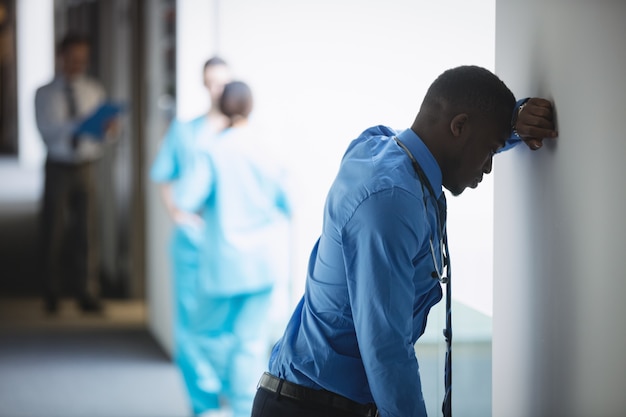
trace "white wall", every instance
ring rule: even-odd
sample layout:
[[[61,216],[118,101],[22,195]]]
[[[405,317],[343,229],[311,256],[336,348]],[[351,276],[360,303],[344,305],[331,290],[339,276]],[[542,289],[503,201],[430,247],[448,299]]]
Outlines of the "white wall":
[[[52,0],[18,0],[16,4],[16,23],[18,102],[18,116],[19,158],[20,165],[27,168],[40,168],[45,158],[45,148],[36,126],[34,103],[36,89],[52,80],[54,73],[54,50],[55,46],[54,35],[54,17]]]
[[[171,99],[167,94],[165,66],[164,58],[171,39],[166,38],[164,27],[166,11],[162,2],[148,2],[146,9],[146,39],[148,39],[146,53],[147,67],[145,84],[146,98],[146,148],[144,175],[146,182],[146,241],[146,297],[148,305],[148,325],[152,333],[166,351],[171,355],[173,351],[173,312],[171,272],[171,266],[169,254],[169,242],[172,225],[162,202],[157,185],[150,180],[149,171],[159,148],[169,120],[172,106]]]
[[[148,75],[146,88],[148,109],[145,175],[147,179],[146,212],[147,219],[146,244],[147,295],[149,308],[149,327],[159,342],[169,354],[173,352],[172,330],[174,309],[172,297],[173,289],[169,245],[172,223],[163,206],[157,185],[150,181],[148,172],[155,157],[167,128],[168,115],[172,98],[168,94],[165,83],[164,52],[168,47],[168,42],[175,42],[176,56],[176,87],[175,116],[183,120],[187,120],[207,111],[209,104],[207,93],[203,83],[203,66],[205,61],[217,51],[217,0],[176,0],[176,39],[166,39],[164,35],[165,11],[162,4],[155,2],[147,3]]]
[[[255,95],[255,121],[268,130],[267,142],[285,162],[290,170],[295,188],[295,209],[292,269],[292,299],[281,306],[286,312],[301,295],[310,250],[321,229],[323,202],[347,144],[366,128],[380,123],[402,129],[410,127],[430,83],[445,69],[464,64],[474,64],[494,69],[495,0],[452,0],[437,2],[394,0],[383,2],[371,0],[328,0],[313,2],[234,0],[177,0],[177,116],[186,119],[205,112],[208,105],[201,78],[202,63],[216,51],[229,62],[237,77],[249,83]],[[492,256],[492,181],[487,177],[478,190],[469,190],[463,197],[449,199],[449,230],[455,274],[455,298],[487,314],[491,314]],[[151,204],[161,204],[151,188],[148,200],[149,228],[160,228],[148,234],[151,325],[170,345],[167,328],[170,324],[169,271],[163,258],[167,219]]]
[[[203,84],[203,66],[207,59],[216,52],[217,44],[217,34],[218,18],[216,14],[218,0],[177,0],[176,9],[176,116],[183,120],[191,119],[207,111],[209,104],[208,94]]]
[[[620,417],[626,409],[626,332],[625,273],[626,221],[626,189],[623,182],[626,175],[626,142],[623,137],[623,124],[626,113],[626,49],[623,45],[626,34],[626,4],[622,1],[557,1],[497,0],[496,71],[519,96],[541,96],[555,100],[560,138],[534,153],[522,147],[495,159],[495,239],[493,349],[493,417],[561,416],[574,417]]]
[[[296,218],[294,223],[293,298],[299,298],[302,293],[309,253],[320,232],[324,200],[348,143],[368,127],[382,123],[402,130],[410,126],[428,86],[444,69],[463,64],[476,64],[492,69],[494,64],[495,0],[424,2],[356,0],[301,2],[286,0],[257,1],[251,0],[222,0],[219,8],[220,30],[219,51],[232,65],[238,76],[251,84],[256,97],[255,118],[272,132],[269,142],[283,158],[291,170],[296,188]],[[456,276],[454,297],[488,314],[491,314],[492,216],[492,184],[487,180],[480,189],[458,199],[450,199],[449,226]],[[464,230],[467,226],[480,229],[479,240]]]

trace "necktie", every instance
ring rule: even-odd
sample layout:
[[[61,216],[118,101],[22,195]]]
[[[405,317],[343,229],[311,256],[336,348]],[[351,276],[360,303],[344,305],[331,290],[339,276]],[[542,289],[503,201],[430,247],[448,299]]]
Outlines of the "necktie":
[[[77,107],[73,86],[69,82],[65,82],[65,91],[67,103],[68,112],[68,116],[72,119],[76,117],[77,113]]]
[[[73,86],[69,82],[65,82],[65,92],[67,103],[68,114],[68,118],[71,120],[75,119],[77,115],[77,106]],[[71,139],[71,145],[73,149],[76,149],[78,145],[78,135],[74,134]]]
[[[446,348],[445,369],[444,378],[445,394],[442,407],[443,417],[451,417],[452,397],[452,328],[451,305],[451,269],[446,226],[446,204],[445,193],[441,197],[438,201],[438,206],[442,225],[443,239],[444,261],[447,267],[446,294],[446,326],[443,332],[446,343]]]

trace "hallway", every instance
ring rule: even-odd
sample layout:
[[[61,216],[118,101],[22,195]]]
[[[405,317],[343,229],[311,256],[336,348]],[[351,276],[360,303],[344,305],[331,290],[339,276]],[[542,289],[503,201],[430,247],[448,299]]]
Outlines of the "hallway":
[[[37,239],[36,219],[41,183],[39,170],[20,168],[14,158],[0,158],[0,417],[185,417],[189,415],[182,381],[176,368],[146,328],[146,307],[143,300],[105,299],[105,309],[102,315],[83,315],[71,299],[64,299],[56,316],[46,316],[37,290],[39,286],[34,255]]]
[[[32,294],[35,289],[39,287],[39,282],[36,275],[36,262],[34,258],[37,239],[37,215],[43,179],[40,168],[21,168],[16,157],[0,156],[0,296],[9,294],[26,295]]]
[[[178,371],[143,325],[143,307],[135,302],[108,302],[106,313],[101,316],[82,316],[71,302],[64,304],[58,317],[48,317],[43,313],[39,299],[1,300],[0,304],[0,417],[185,417],[189,415],[182,383]]]
[[[183,383],[177,370],[147,328],[147,305],[144,300],[105,298],[105,312],[101,315],[83,315],[70,297],[62,301],[58,315],[52,317],[45,314],[38,292],[38,280],[33,252],[37,237],[36,218],[41,182],[38,171],[21,169],[14,160],[0,158],[0,417],[190,417]],[[491,412],[491,319],[460,303],[455,303],[455,384],[457,391],[455,398],[455,415],[466,417],[489,417]],[[418,344],[421,376],[429,382],[422,387],[430,415],[438,415],[443,394],[443,350],[441,331],[445,315],[444,302],[432,309],[428,329]]]

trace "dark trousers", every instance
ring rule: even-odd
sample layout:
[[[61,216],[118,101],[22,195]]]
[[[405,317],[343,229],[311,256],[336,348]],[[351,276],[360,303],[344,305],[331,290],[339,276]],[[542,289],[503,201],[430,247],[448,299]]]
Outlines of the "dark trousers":
[[[63,292],[63,276],[69,276],[72,290],[78,300],[98,297],[99,254],[97,236],[95,173],[95,163],[91,162],[74,165],[47,161],[45,167],[45,180],[41,214],[41,262],[44,291],[44,295],[48,301],[57,299]]]
[[[335,409],[328,406],[320,405],[315,403],[299,400],[295,400],[258,388],[253,405],[251,417],[361,417],[361,415]]]

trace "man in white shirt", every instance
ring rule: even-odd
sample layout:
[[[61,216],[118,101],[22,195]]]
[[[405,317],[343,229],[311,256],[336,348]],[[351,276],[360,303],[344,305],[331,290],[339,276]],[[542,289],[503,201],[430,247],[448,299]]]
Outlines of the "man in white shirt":
[[[90,45],[85,37],[69,33],[60,43],[58,49],[59,68],[53,80],[36,91],[35,101],[36,123],[47,149],[47,159],[45,165],[45,181],[41,222],[42,259],[45,305],[47,310],[52,313],[57,311],[59,298],[65,289],[60,278],[68,273],[79,307],[86,312],[96,312],[101,310],[98,286],[99,264],[99,251],[96,233],[97,226],[96,205],[95,164],[102,154],[105,139],[78,133],[79,124],[103,104],[106,98],[104,89],[100,83],[86,74],[89,61]],[[62,257],[68,254],[68,262],[61,262]],[[69,266],[71,270],[62,270],[60,265]],[[72,233],[65,237],[68,231]]]

